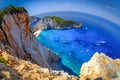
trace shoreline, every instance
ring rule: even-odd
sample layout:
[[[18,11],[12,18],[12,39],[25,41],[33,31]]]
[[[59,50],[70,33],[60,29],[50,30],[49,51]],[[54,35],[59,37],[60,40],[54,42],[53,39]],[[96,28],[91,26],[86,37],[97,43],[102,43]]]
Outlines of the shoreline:
[[[38,31],[34,32],[34,34],[37,38],[39,35],[42,31],[43,30],[41,30],[36,30]]]

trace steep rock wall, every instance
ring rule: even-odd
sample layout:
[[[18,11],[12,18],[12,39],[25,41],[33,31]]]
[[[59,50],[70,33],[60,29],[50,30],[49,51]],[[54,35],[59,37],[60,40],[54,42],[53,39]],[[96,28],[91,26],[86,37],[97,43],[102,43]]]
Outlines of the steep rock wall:
[[[0,31],[0,49],[1,49],[8,52],[12,55],[16,56],[16,57],[31,61],[32,62],[36,63],[43,67],[52,68],[48,65],[50,64],[55,60],[53,59],[57,60],[59,56],[52,53],[46,48],[40,44],[34,35],[30,30],[29,23],[29,16],[27,12],[24,12],[22,13],[5,14],[3,17],[1,26]],[[57,59],[55,59],[56,57]]]
[[[82,27],[82,23],[79,23],[78,25],[71,23],[73,25],[69,26],[71,25],[67,26],[69,25],[63,26],[58,23],[57,22],[55,19],[49,18],[43,17],[45,18],[43,18],[36,23],[31,29],[33,33],[34,33],[37,37],[42,30],[56,29],[61,30],[65,29],[78,28]]]

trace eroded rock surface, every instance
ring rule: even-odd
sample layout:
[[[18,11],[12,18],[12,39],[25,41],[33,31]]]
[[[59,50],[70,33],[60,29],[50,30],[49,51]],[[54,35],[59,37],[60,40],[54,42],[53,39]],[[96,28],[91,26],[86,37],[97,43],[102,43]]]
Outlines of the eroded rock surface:
[[[32,27],[32,31],[37,37],[41,31],[45,30],[54,29],[59,29],[57,30],[61,29],[59,30],[65,29],[78,28],[79,28],[83,25],[80,23],[77,24],[79,25],[72,23],[67,23],[67,21],[65,26],[59,25],[61,24],[56,21],[56,20],[49,17],[45,17],[41,19]],[[72,25],[67,25],[67,24],[71,24]],[[62,18],[61,17],[61,19],[62,19]]]
[[[29,25],[29,16],[27,12],[23,12],[23,11],[19,13],[18,12],[12,13],[8,13],[3,16],[2,20],[2,22],[0,18],[0,60],[0,79],[7,80],[78,80],[78,77],[72,76],[67,73],[66,73],[63,71],[59,71],[51,70],[51,66],[53,62],[56,62],[59,58],[59,56],[54,54],[54,53],[40,44],[31,31]],[[81,71],[80,80],[120,80],[120,59],[114,59],[110,58],[104,54],[102,52],[101,54],[95,53],[95,55],[93,56],[89,62],[83,64]],[[56,23],[52,23],[50,20],[50,23],[53,27]],[[46,24],[47,23],[49,24],[48,22],[45,21],[44,23]],[[45,25],[45,26],[49,26],[47,25]],[[4,63],[4,64],[2,63],[3,61]],[[5,63],[4,61],[5,58]]]
[[[107,56],[103,53],[98,54],[100,53],[95,53],[94,55],[90,60],[90,61],[83,64],[81,69],[80,76],[80,80],[120,80],[120,59],[114,59],[114,60],[111,58]]]
[[[51,64],[53,60],[54,63],[54,58],[57,58],[58,60],[58,55],[52,53],[46,48],[40,44],[34,35],[30,30],[29,21],[29,16],[27,12],[23,12],[21,13],[5,14],[3,17],[1,24],[0,33],[0,49],[5,51],[9,52],[9,54],[13,55],[19,58],[30,61],[34,63],[36,63],[40,65],[41,67],[45,67],[50,69],[51,68],[49,64]]]
[[[17,57],[12,56],[5,52],[1,51],[0,50],[0,55],[1,53],[0,57],[4,58],[4,59],[8,62],[4,64],[0,63],[0,79],[11,80],[78,80],[78,77],[72,76],[71,76],[63,71],[57,71],[51,70],[47,68],[43,68],[36,64],[31,63],[30,61],[26,61],[21,59],[15,58]]]

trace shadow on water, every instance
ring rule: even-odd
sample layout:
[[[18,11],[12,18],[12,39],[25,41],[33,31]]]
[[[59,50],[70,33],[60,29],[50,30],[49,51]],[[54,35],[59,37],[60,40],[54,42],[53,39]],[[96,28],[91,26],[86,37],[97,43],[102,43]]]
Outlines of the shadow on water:
[[[64,72],[69,72],[70,75],[74,75],[78,76],[79,75],[75,73],[70,69],[63,64],[62,63],[62,59],[60,58],[57,62],[59,66],[59,70],[64,70]]]

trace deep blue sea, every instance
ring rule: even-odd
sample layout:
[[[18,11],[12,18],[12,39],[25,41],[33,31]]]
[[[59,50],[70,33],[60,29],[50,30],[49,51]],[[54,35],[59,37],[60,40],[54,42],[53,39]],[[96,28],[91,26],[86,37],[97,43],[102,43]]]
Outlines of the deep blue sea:
[[[83,24],[82,28],[65,30],[54,30],[42,31],[38,37],[37,37],[40,42],[41,43],[45,46],[50,49],[57,54],[59,54],[61,59],[60,58],[60,62],[65,68],[69,68],[67,69],[65,69],[65,71],[71,74],[77,74],[77,76],[80,72],[81,65],[85,62],[87,62],[92,57],[95,52],[102,52],[109,56],[113,58],[120,58],[119,49],[120,51],[120,36],[119,38],[120,32],[120,25],[118,25],[114,23],[113,22],[100,17],[84,13],[74,12],[52,12],[54,13],[49,13],[38,15],[36,15],[40,17],[47,16],[57,16],[67,19],[73,20],[77,22],[81,22]],[[60,68],[62,69],[64,70],[64,68]]]

